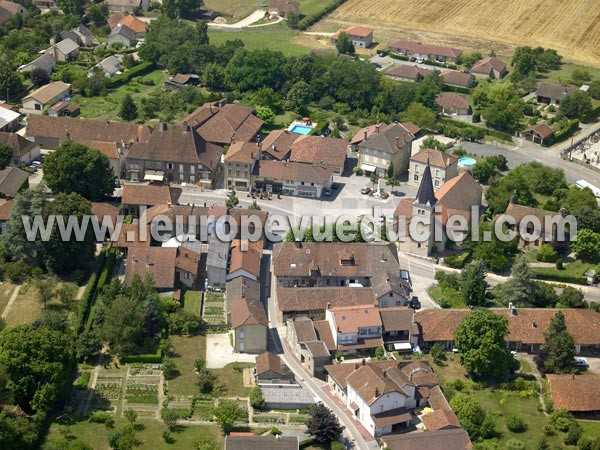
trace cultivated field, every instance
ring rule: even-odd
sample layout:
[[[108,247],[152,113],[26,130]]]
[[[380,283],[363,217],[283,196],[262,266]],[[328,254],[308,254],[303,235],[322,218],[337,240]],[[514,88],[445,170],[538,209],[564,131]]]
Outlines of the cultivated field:
[[[419,39],[424,42],[451,44],[467,50],[477,49],[483,51],[493,48],[499,54],[509,54],[514,46],[522,45],[543,46],[557,49],[565,59],[600,67],[600,10],[597,0],[506,0],[502,1],[470,0],[349,0],[326,19],[314,27],[316,31],[331,31],[351,25],[366,25],[376,29],[375,40],[385,44],[395,38]]]

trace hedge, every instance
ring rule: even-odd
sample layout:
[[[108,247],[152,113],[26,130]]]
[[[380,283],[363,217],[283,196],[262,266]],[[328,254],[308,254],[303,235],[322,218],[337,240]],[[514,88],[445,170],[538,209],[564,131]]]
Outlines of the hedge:
[[[82,333],[86,324],[93,296],[96,290],[98,279],[98,275],[104,264],[106,257],[105,253],[101,252],[96,259],[94,271],[90,276],[88,280],[88,283],[81,298],[78,313],[78,331]]]
[[[587,280],[585,276],[563,274],[559,271],[555,271],[554,273],[546,272],[542,272],[534,268],[533,275],[535,279],[558,282],[561,283],[569,283],[583,285],[587,285]]]
[[[148,73],[154,69],[154,63],[150,62],[144,62],[121,74],[117,75],[110,80],[110,87],[115,88],[127,83],[133,78],[139,76],[144,75]]]
[[[311,130],[310,135],[313,135],[320,136],[323,134],[324,130],[328,128],[329,126],[329,122],[327,121],[319,121],[315,127]]]
[[[106,260],[97,282],[96,287],[94,292],[98,292],[109,282],[112,275],[113,268],[116,258],[116,251],[114,247],[109,250],[108,258]],[[93,322],[94,317],[96,309],[96,305],[94,301],[95,296],[91,295],[93,296],[88,300],[88,304],[89,312],[85,324],[85,331],[89,331]]]
[[[120,361],[122,364],[127,363],[131,364],[132,363],[158,364],[162,363],[162,351],[159,349],[156,354],[151,354],[131,355],[121,356]]]
[[[543,142],[542,146],[547,147],[553,145],[557,143],[565,140],[569,138],[579,130],[579,121],[577,120],[570,121],[568,126],[565,130],[560,133],[556,133],[552,136]]]
[[[298,22],[297,29],[304,31],[327,15],[332,12],[348,0],[335,0],[321,10],[309,16],[306,16]]]
[[[581,122],[586,123],[593,122],[596,118],[600,117],[600,105],[599,105],[593,109],[587,114],[582,115],[581,118]]]
[[[299,447],[300,449],[304,449],[308,447],[313,446],[317,442],[315,438],[311,438],[300,442]]]
[[[471,89],[466,87],[459,86],[447,84],[443,84],[442,87],[442,91],[447,92],[453,92],[465,94],[469,94],[471,93]]]
[[[512,136],[508,133],[488,128],[477,127],[467,123],[459,121],[444,117],[438,121],[443,125],[452,125],[460,129],[473,127],[474,128],[483,129],[485,132],[485,134],[494,137],[496,137],[503,140],[512,141]]]

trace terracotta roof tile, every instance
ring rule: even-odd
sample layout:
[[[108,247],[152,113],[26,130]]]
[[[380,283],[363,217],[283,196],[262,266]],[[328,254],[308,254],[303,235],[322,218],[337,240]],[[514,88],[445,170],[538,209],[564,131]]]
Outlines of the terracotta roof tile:
[[[555,409],[565,409],[571,412],[596,412],[600,411],[600,397],[598,394],[600,391],[600,376],[594,375],[587,375],[583,376],[577,375],[558,375],[548,374],[547,377],[550,387],[552,400]]]
[[[442,93],[436,95],[435,102],[439,107],[448,108],[465,109],[469,108],[469,104],[468,99],[464,96],[459,94],[451,93]]]
[[[448,409],[441,409],[428,413],[422,416],[421,419],[427,430],[432,431],[454,428],[460,428],[461,426],[455,414],[452,410]]]
[[[452,165],[457,163],[458,159],[454,156],[442,151],[433,149],[423,149],[411,157],[411,161],[421,162],[419,163],[425,164],[429,161],[431,166],[445,169]]]
[[[473,448],[467,432],[461,428],[418,433],[387,435],[381,438],[387,445],[388,450],[470,450]]]
[[[276,290],[278,309],[284,313],[292,313],[296,311],[325,311],[328,305],[333,307],[340,306],[363,305],[373,305],[375,301],[374,293],[372,288],[337,287],[297,288],[286,288],[280,287]]]
[[[0,221],[7,221],[10,219],[10,215],[14,206],[14,200],[0,199]]]
[[[159,247],[133,247],[128,249],[128,255],[125,276],[125,283],[129,285],[137,273],[143,280],[147,274],[151,274],[153,279],[154,285],[157,289],[173,289],[175,285],[175,272],[177,253],[177,248]]]
[[[128,27],[137,33],[145,33],[147,29],[147,24],[136,17],[132,15],[127,15],[118,22],[118,23]]]
[[[543,139],[545,139],[553,135],[554,134],[554,130],[545,123],[530,126],[523,131],[522,134],[527,132],[534,131]]]
[[[506,70],[506,64],[498,58],[494,57],[488,57],[482,59],[475,63],[471,69],[471,72],[476,73],[486,74],[490,74],[492,70],[502,72]]]
[[[280,358],[276,355],[270,352],[265,352],[255,357],[256,367],[256,375],[260,375],[266,372],[270,371],[279,374],[283,374],[282,366]]]
[[[126,184],[123,186],[122,205],[144,206],[152,206],[171,203],[172,204],[176,204],[182,192],[180,188],[172,188],[168,186],[163,186],[136,184]]]
[[[224,162],[234,162],[247,164],[251,164],[258,156],[258,147],[256,143],[250,142],[246,142],[238,141],[231,145],[226,154],[224,158]]]
[[[249,299],[234,299],[231,303],[231,326],[235,329],[241,326],[252,325],[261,325],[265,327],[268,327],[268,322],[264,308],[260,301]]]
[[[388,125],[384,123],[376,124],[372,125],[362,128],[355,134],[350,143],[352,145],[358,144],[362,142],[372,135],[376,133],[384,130]]]
[[[292,145],[291,150],[290,161],[319,165],[323,165],[343,168],[345,162],[348,144],[346,140],[339,138],[332,138],[308,135],[299,137]]]
[[[262,143],[262,152],[269,154],[272,158],[280,161],[287,158],[287,157],[291,151],[292,144],[303,135],[286,130],[274,130],[266,136]]]
[[[230,249],[230,263],[229,274],[233,273],[239,270],[244,270],[258,278],[260,275],[260,265],[263,247],[262,241],[252,242],[245,243],[248,247],[245,252],[242,248],[242,243],[238,238],[232,242]]]
[[[335,327],[337,328],[338,333],[350,333],[355,332],[362,327],[369,327],[382,326],[381,318],[379,314],[379,310],[376,306],[370,305],[362,305],[360,306],[336,307],[329,309],[333,317]]]

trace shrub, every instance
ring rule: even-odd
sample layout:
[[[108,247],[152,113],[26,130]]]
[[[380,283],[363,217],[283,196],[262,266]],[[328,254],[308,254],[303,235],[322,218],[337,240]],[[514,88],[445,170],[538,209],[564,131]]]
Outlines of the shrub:
[[[125,84],[135,77],[143,75],[149,73],[154,68],[154,64],[151,62],[144,62],[121,74],[117,75],[110,80],[110,84],[112,88],[115,88]]]
[[[119,361],[123,364],[127,363],[130,364],[135,363],[154,364],[158,364],[162,363],[162,353],[160,350],[155,354],[130,355],[121,356]]]
[[[520,441],[515,439],[510,439],[506,444],[506,449],[509,450],[524,450],[525,448],[524,444]]]
[[[567,411],[563,409],[559,409],[561,410],[556,410],[549,414],[548,419],[548,423],[558,430],[562,432],[567,432],[570,426],[574,420],[572,415]]]
[[[265,401],[260,386],[256,385],[250,392],[249,397],[251,406],[256,409],[260,409],[264,408],[265,404]]]
[[[99,411],[91,414],[88,420],[93,423],[104,423],[107,428],[111,428],[114,424],[114,419],[110,414],[103,412]]]
[[[505,420],[508,430],[515,433],[519,433],[523,432],[527,430],[527,425],[521,417],[517,416],[508,416]]]
[[[562,259],[560,257],[556,259],[556,269],[559,270],[564,270],[563,263]]]
[[[555,262],[558,257],[558,254],[554,248],[549,244],[544,244],[540,249],[538,254],[540,255],[542,263],[543,262]]]

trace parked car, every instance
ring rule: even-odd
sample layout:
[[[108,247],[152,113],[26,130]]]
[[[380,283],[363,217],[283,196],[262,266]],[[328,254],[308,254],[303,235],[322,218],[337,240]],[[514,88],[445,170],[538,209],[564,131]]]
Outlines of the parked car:
[[[416,62],[420,64],[424,63],[424,59],[422,58],[418,58],[417,57]]]
[[[364,186],[360,191],[361,194],[366,195],[370,193],[371,192],[371,188],[367,186]]]
[[[375,62],[371,62],[372,65],[376,67],[376,69],[381,69],[382,67],[382,65],[378,63]]]
[[[235,191],[230,189],[227,192],[227,197],[230,198],[234,196],[235,195]]]
[[[32,164],[31,164],[27,166],[26,167],[26,168],[34,172],[37,172],[38,171],[38,167]]]
[[[575,360],[575,365],[578,369],[579,368],[585,369],[589,367],[589,365],[586,358],[582,357],[576,357]]]
[[[331,189],[336,190],[338,190],[340,186],[339,184],[334,182],[333,184],[332,182]]]
[[[332,193],[331,189],[324,189],[323,194],[325,197],[329,197],[333,194]]]
[[[43,163],[37,160],[31,163],[31,165],[35,166],[39,168]]]
[[[400,275],[402,279],[406,282],[412,287],[412,284],[409,271],[407,270],[401,269],[400,271]]]
[[[417,60],[417,58],[413,56],[414,57],[410,57],[409,61],[412,62],[418,61]]]
[[[410,307],[413,309],[417,310],[421,308],[421,305],[419,300],[418,297],[414,296],[413,296],[410,302]]]

